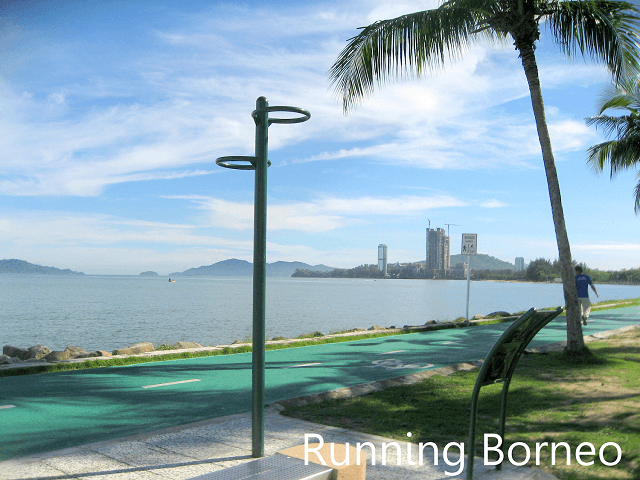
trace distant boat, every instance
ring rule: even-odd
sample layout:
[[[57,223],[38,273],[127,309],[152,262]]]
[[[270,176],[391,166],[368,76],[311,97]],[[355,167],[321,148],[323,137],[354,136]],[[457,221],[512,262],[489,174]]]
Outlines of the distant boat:
[[[168,281],[171,282],[176,282],[176,280],[172,280],[170,277]]]

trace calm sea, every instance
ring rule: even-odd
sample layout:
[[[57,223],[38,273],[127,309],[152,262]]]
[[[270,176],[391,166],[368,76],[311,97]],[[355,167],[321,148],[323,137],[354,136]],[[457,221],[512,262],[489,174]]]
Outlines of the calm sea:
[[[111,350],[144,341],[159,344],[185,340],[207,345],[225,344],[249,338],[252,330],[252,278],[182,277],[170,284],[166,277],[98,276],[0,275],[0,346],[8,344],[21,347],[43,344],[54,350],[61,350],[70,344],[90,350]],[[276,336],[291,337],[320,330],[324,334],[355,327],[420,325],[430,320],[445,321],[466,315],[466,281],[330,279],[267,278],[266,332],[269,338]],[[514,312],[530,309],[563,305],[562,286],[557,284],[490,282],[471,282],[470,315],[485,314],[499,310]],[[599,285],[600,300],[640,297],[640,286]]]

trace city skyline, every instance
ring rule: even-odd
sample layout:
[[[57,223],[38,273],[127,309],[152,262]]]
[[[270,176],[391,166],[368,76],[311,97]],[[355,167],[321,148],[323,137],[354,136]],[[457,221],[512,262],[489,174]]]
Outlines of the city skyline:
[[[508,42],[501,48],[482,44],[471,47],[463,59],[434,74],[382,86],[346,117],[329,84],[326,73],[359,26],[439,5],[439,1],[385,1],[231,2],[90,0],[79,2],[26,0],[0,3],[0,52],[0,109],[0,256],[93,274],[135,274],[150,270],[165,274],[233,258],[253,261],[253,174],[216,167],[217,156],[254,154],[254,124],[251,115],[258,97],[266,95],[271,105],[290,105],[310,110],[311,120],[297,125],[271,125],[269,135],[267,262],[294,261],[345,268],[373,262],[371,252],[381,243],[388,245],[394,259],[413,262],[425,256],[424,234],[426,226],[450,227],[451,251],[456,254],[462,232],[478,233],[479,251],[512,263],[515,257],[556,259],[558,255],[545,175],[524,73],[516,52]],[[588,147],[604,140],[601,132],[586,126],[584,119],[597,113],[597,101],[611,81],[604,67],[580,59],[566,60],[543,30],[536,52],[573,259],[592,268],[616,270],[640,267],[639,219],[633,211],[634,172],[622,172],[614,178],[594,174],[586,163]]]

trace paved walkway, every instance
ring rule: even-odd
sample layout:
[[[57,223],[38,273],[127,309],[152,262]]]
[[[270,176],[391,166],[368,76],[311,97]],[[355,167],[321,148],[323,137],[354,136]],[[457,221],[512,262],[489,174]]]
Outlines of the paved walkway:
[[[91,444],[0,463],[0,480],[63,480],[70,479],[93,480],[135,480],[188,479],[250,461],[251,443],[251,422],[250,413],[233,415],[189,425],[169,428],[151,433]],[[382,445],[396,440],[312,423],[281,416],[273,407],[265,414],[265,455],[271,455],[286,448],[304,444],[304,434],[320,434],[325,442],[348,443],[354,446],[368,441],[374,444],[376,451],[374,466],[369,446],[362,449],[368,453],[366,480],[426,480],[464,478],[464,469],[457,475],[450,475],[460,470],[460,457],[449,453],[445,459],[439,451],[437,466],[433,456],[426,455],[422,465],[409,465],[406,458],[407,446],[401,443],[401,465],[397,464],[396,448],[390,447],[385,455],[386,465],[382,465]],[[557,478],[540,470],[513,466],[506,462],[501,472],[483,465],[482,459],[476,458],[474,465],[474,479],[479,480],[553,480]],[[417,452],[417,446],[413,445],[411,452]],[[411,461],[418,463],[415,455]]]

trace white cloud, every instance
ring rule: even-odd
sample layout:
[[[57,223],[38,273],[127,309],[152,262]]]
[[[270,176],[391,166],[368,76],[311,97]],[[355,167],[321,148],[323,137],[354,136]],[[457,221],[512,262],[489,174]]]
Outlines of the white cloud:
[[[339,141],[364,140],[368,145],[311,154],[307,159],[317,161],[356,156],[385,162],[434,169],[492,168],[499,165],[525,165],[538,150],[532,118],[509,115],[487,116],[487,109],[527,95],[526,84],[514,51],[494,52],[481,46],[473,46],[460,62],[436,74],[383,86],[346,119],[327,88],[326,72],[359,21],[369,22],[435,6],[413,1],[393,2],[374,1],[331,7],[299,7],[287,14],[257,8],[249,17],[245,7],[227,6],[213,8],[210,15],[198,15],[179,27],[156,33],[158,39],[175,47],[171,55],[160,53],[146,57],[124,57],[122,62],[137,70],[139,81],[126,87],[114,86],[107,70],[93,75],[94,93],[85,85],[65,85],[47,94],[46,103],[65,106],[93,94],[105,101],[70,118],[54,109],[42,119],[43,105],[32,92],[16,94],[7,83],[1,103],[4,114],[0,124],[4,134],[0,140],[0,165],[5,173],[0,192],[9,195],[98,195],[110,184],[165,177],[168,168],[173,176],[188,175],[194,165],[221,155],[250,153],[253,126],[249,114],[258,95],[266,94],[275,102],[290,102],[312,111],[312,121],[302,127],[279,128],[269,147],[274,150],[293,143],[330,138]],[[577,150],[593,137],[578,120],[566,119],[550,124],[556,150]],[[568,68],[563,61],[543,65],[551,86],[568,82],[575,72],[590,73],[603,70],[582,64]],[[271,32],[268,47],[245,34],[259,26]],[[311,41],[321,34],[322,42]]]
[[[489,199],[491,200],[484,201],[480,203],[480,206],[486,208],[498,208],[507,206],[508,205],[496,199]]]
[[[460,207],[468,205],[465,201],[446,195],[435,196],[363,197],[352,198],[342,197],[326,197],[306,202],[270,202],[267,209],[267,227],[269,231],[290,230],[312,233],[317,233],[331,231],[358,223],[368,216],[390,215],[401,216],[419,214],[434,209],[449,207]],[[236,202],[211,197],[195,196],[176,196],[168,198],[178,198],[191,200],[207,213],[210,226],[234,230],[248,230],[253,228],[254,203]]]
[[[576,250],[587,251],[598,251],[602,252],[619,251],[640,251],[640,244],[636,243],[604,243],[600,244],[578,244],[572,245],[572,249]]]

